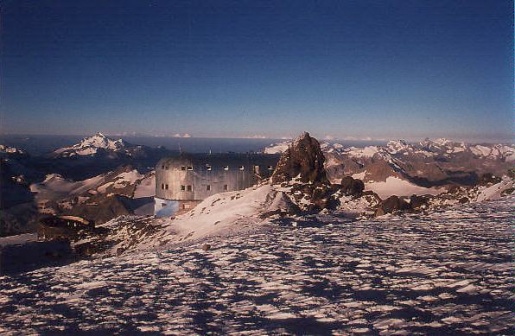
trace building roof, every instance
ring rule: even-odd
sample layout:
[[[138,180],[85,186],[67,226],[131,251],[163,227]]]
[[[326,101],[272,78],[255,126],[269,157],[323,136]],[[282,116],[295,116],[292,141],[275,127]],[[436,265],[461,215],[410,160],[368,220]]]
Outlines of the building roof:
[[[171,167],[209,165],[214,167],[219,166],[253,165],[270,165],[275,166],[279,158],[279,155],[261,154],[247,154],[235,153],[213,154],[186,154],[182,154],[174,157],[166,157],[160,160],[157,164],[157,169],[164,165]]]

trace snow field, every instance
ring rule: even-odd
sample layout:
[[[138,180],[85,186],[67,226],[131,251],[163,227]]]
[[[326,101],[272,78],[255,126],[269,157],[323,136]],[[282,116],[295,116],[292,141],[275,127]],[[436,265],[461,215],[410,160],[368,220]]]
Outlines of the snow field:
[[[286,220],[278,219],[253,232],[228,236],[213,236],[199,241],[166,246],[159,250],[128,253],[120,256],[79,262],[58,268],[47,268],[15,276],[0,276],[2,304],[0,308],[0,331],[5,335],[74,333],[116,334],[136,334],[146,332],[169,334],[331,334],[421,335],[426,334],[511,334],[515,320],[511,308],[514,302],[512,276],[513,263],[512,214],[515,198],[511,196],[491,203],[479,203],[422,216],[414,215],[370,221],[351,221],[328,215],[299,219],[297,227],[292,227]],[[201,249],[204,244],[212,246],[207,250]]]

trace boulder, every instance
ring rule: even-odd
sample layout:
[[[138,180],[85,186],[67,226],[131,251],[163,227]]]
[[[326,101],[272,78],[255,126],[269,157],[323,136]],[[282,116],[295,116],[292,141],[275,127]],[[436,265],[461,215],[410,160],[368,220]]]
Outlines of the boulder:
[[[277,192],[274,197],[267,209],[264,216],[268,216],[277,214],[280,215],[298,215],[301,211],[299,207],[291,201],[289,197],[283,192]]]
[[[310,184],[302,184],[294,184],[291,190],[292,194],[296,201],[304,211],[313,212],[318,212],[324,209],[333,210],[337,208],[339,204],[338,196],[339,194],[340,185],[332,184],[334,185],[320,183]]]
[[[388,198],[382,202],[375,212],[375,216],[380,216],[389,213],[393,213],[399,211],[407,210],[411,209],[411,205],[408,203],[403,199],[395,195],[393,195]]]
[[[429,202],[430,198],[431,197],[419,195],[412,195],[410,198],[410,203],[411,207],[413,210],[417,210],[427,206]]]
[[[361,180],[352,178],[351,176],[345,176],[341,181],[341,189],[343,193],[347,196],[351,196],[360,197],[362,194],[365,187],[364,182]]]

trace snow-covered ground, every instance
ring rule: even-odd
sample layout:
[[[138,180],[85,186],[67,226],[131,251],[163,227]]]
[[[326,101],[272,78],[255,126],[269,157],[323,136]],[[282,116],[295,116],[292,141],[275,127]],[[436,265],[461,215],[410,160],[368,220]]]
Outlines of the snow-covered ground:
[[[0,334],[7,335],[47,334],[189,334],[363,334],[398,335],[513,334],[515,325],[513,285],[513,211],[515,196],[508,196],[492,202],[475,203],[425,215],[385,216],[378,220],[353,222],[337,216],[323,215],[300,218],[294,222],[290,219],[279,219],[242,234],[215,236],[179,244],[170,244],[151,250],[128,253],[119,256],[80,262],[57,268],[46,268],[11,276],[0,276]]]
[[[379,195],[383,200],[393,195],[401,196],[422,195],[436,195],[440,193],[445,191],[445,189],[434,188],[428,188],[417,185],[406,180],[401,179],[397,177],[390,176],[386,178],[386,181],[380,182],[369,182],[365,184],[366,188],[364,189],[372,191]]]

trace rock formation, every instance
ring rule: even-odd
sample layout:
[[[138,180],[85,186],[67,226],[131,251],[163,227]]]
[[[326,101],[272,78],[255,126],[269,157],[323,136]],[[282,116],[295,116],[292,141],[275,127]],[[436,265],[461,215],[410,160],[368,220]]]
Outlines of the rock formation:
[[[407,210],[410,209],[410,204],[405,201],[404,199],[399,197],[395,195],[393,195],[383,201],[377,209],[375,213],[375,216],[381,216],[388,213],[393,213],[399,211]]]
[[[282,155],[272,176],[272,183],[276,184],[286,182],[298,177],[300,182],[305,183],[321,183],[325,184],[329,183],[326,174],[324,167],[325,158],[318,141],[310,136],[306,131],[301,136],[294,141]]]
[[[352,178],[351,176],[345,176],[341,181],[341,189],[344,194],[348,196],[352,196],[359,197],[361,196],[365,187],[364,182],[361,180]]]

